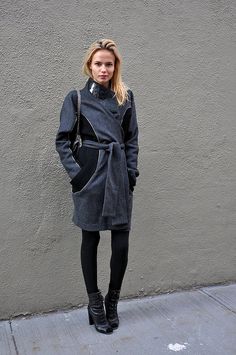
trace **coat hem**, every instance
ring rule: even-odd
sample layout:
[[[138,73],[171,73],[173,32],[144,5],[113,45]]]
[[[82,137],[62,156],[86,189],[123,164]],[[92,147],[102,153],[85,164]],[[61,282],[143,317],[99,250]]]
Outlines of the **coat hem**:
[[[97,231],[114,230],[118,230],[129,231],[131,230],[131,226],[128,226],[127,223],[125,227],[124,224],[122,228],[122,225],[113,226],[105,224],[103,225],[95,225],[95,224],[91,226],[91,224],[83,224],[75,221],[73,217],[72,220],[72,221],[74,224],[82,229],[90,231]]]

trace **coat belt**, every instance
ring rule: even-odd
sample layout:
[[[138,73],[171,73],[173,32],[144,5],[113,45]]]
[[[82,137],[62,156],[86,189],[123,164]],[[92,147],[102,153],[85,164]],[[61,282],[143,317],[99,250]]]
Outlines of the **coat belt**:
[[[121,152],[125,147],[124,143],[115,142],[107,143],[102,143],[90,140],[83,140],[83,146],[92,148],[97,149],[103,149],[109,153],[108,160],[107,176],[106,177],[104,198],[102,212],[102,217],[112,217],[112,224],[119,224],[128,223],[128,196],[127,187],[125,186],[125,182],[126,162],[124,153]]]

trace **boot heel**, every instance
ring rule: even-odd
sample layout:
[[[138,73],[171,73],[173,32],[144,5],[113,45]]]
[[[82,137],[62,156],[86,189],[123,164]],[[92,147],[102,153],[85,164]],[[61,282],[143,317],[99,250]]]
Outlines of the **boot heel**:
[[[89,325],[93,325],[94,323],[94,321],[89,311],[89,307],[88,310],[88,315],[89,321]]]

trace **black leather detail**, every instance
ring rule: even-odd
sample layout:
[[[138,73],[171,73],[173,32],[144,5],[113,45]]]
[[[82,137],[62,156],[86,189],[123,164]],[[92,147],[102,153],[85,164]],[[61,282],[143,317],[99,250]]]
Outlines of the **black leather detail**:
[[[81,146],[78,150],[78,155],[76,159],[81,167],[81,169],[77,175],[72,179],[70,183],[72,184],[72,192],[77,192],[81,190],[87,183],[90,179],[94,173],[96,169],[98,161],[99,151],[95,149],[87,147]]]
[[[130,172],[128,172],[129,182],[129,187],[131,191],[134,191],[134,187],[136,184],[136,178],[135,174],[133,174]]]

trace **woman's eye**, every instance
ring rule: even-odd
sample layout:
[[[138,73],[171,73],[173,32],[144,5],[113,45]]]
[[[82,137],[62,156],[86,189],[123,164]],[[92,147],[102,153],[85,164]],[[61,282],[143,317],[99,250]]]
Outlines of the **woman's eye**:
[[[102,65],[102,63],[98,62],[96,62],[93,64],[99,67],[103,66]],[[107,67],[111,67],[114,65],[112,63],[108,63],[104,65]]]

